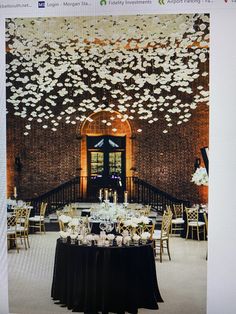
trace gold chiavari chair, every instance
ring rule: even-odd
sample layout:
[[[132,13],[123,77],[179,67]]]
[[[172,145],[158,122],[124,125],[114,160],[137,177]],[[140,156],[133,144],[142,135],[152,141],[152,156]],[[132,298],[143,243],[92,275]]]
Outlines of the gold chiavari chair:
[[[76,217],[77,215],[77,206],[76,206],[72,204],[70,204],[68,210],[65,210],[64,213],[66,216],[67,214],[71,217]]]
[[[206,234],[208,234],[208,220],[206,212],[203,213],[206,230]]]
[[[38,229],[41,234],[43,230],[45,234],[45,214],[47,206],[47,203],[43,203],[43,201],[40,206],[40,210],[39,215],[35,215],[34,217],[30,217],[29,219],[30,227],[36,229]]]
[[[24,241],[25,248],[27,251],[27,244],[29,249],[30,248],[29,239],[29,223],[30,209],[26,208],[20,208],[16,210],[17,224],[16,230],[17,234],[17,237],[19,237],[22,243],[22,238]]]
[[[11,246],[11,242],[14,241],[17,252],[18,254],[19,252],[19,248],[17,242],[17,233],[16,229],[17,223],[17,216],[13,214],[14,215],[10,215],[12,216],[7,217],[7,238],[10,242],[9,247]]]
[[[139,212],[141,215],[148,216],[150,214],[151,210],[151,205],[145,205],[144,207],[139,210]]]
[[[206,212],[203,213],[205,225],[206,231],[206,238],[208,238],[208,218]],[[206,261],[208,257],[208,249],[206,255]]]
[[[139,226],[136,228],[136,232],[140,237],[142,233],[145,232],[149,232],[150,234],[149,240],[153,240],[153,235],[155,227],[155,224],[151,223],[149,224],[145,224],[141,226]]]
[[[67,214],[66,214],[61,210],[60,210],[56,211],[56,212],[58,220],[59,226],[60,231],[65,231],[66,227],[65,223],[61,220],[60,221],[60,216],[65,215],[67,216]]]
[[[167,249],[168,257],[169,255],[169,260],[171,260],[169,244],[169,237],[171,225],[172,216],[172,212],[170,211],[165,211],[163,215],[161,230],[155,230],[153,234],[153,238],[155,247],[155,253],[159,247],[160,258],[160,262],[162,262],[162,255],[165,247]]]
[[[200,233],[203,233],[204,241],[205,239],[205,222],[199,221],[199,217],[198,208],[185,208],[187,219],[187,226],[186,239],[188,239],[190,227],[191,229],[191,236],[193,240],[193,234],[194,230],[196,231],[197,235],[197,239],[200,240],[200,236],[199,238]]]
[[[117,224],[117,226],[116,231],[121,234],[125,231],[128,231],[131,236],[133,234],[136,233],[136,227],[129,226],[125,225],[125,224],[123,220],[120,220]]]
[[[60,221],[60,216],[64,215],[66,216],[70,216],[68,217],[74,218],[76,217],[74,211],[75,210],[58,210],[56,213],[57,215],[59,226],[60,231],[65,231],[67,226],[67,223],[64,223],[61,219]]]
[[[184,224],[185,222],[183,218],[183,204],[173,204],[174,219],[172,219],[171,230],[171,235],[181,235],[181,231],[185,230],[184,229]]]

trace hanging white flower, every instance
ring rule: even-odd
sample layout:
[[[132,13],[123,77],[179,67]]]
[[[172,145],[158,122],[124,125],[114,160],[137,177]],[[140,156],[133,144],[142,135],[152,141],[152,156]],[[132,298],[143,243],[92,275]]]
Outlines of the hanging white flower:
[[[208,186],[208,175],[206,171],[206,168],[200,167],[198,168],[197,168],[195,172],[192,176],[191,182],[195,183],[197,185],[201,185]]]
[[[37,121],[43,129],[56,131],[55,124],[51,121],[57,118],[59,125],[64,123],[75,125],[77,120],[82,122],[89,117],[92,112],[110,111],[110,107],[119,112],[127,114],[127,118],[132,115],[134,120],[139,119],[151,124],[157,121],[164,121],[163,115],[168,112],[174,121],[166,120],[162,131],[167,134],[171,126],[189,122],[190,116],[200,103],[209,103],[209,92],[207,87],[208,77],[209,33],[209,16],[204,14],[184,14],[168,15],[138,15],[116,18],[109,16],[80,17],[10,18],[6,20],[7,61],[6,68],[7,82],[7,109],[19,118],[32,121],[31,128],[26,129],[30,132]],[[183,109],[185,106],[189,106],[189,113]],[[47,119],[47,125],[42,122]],[[122,122],[127,121],[121,117]],[[176,95],[178,90],[178,100]]]

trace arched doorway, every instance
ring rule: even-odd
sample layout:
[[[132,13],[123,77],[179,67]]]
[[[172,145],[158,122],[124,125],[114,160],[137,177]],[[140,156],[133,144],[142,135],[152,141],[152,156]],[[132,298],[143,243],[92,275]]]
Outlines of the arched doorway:
[[[126,120],[122,119],[120,113],[114,112],[101,111],[93,114],[82,124],[80,131],[81,139],[81,176],[85,178],[84,182],[83,191],[85,198],[92,200],[97,200],[98,194],[100,188],[109,188],[113,190],[117,190],[119,195],[126,187],[126,177],[132,176],[132,152],[131,137],[132,135],[130,123]]]

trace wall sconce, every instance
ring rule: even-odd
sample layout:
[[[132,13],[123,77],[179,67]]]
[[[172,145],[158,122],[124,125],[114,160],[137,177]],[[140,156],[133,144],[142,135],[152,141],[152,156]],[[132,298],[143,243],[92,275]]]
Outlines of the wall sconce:
[[[15,168],[17,172],[21,172],[22,168],[22,164],[19,156],[15,157]]]
[[[194,167],[195,171],[199,168],[201,163],[201,159],[197,157],[195,160]]]

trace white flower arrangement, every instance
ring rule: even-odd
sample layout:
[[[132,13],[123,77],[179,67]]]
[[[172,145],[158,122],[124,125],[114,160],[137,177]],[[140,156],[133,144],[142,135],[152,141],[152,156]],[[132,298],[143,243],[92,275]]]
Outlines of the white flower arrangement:
[[[59,218],[59,220],[63,222],[65,224],[71,222],[72,218],[69,216],[65,215],[61,215]]]
[[[195,172],[192,176],[191,182],[192,182],[199,186],[201,185],[208,186],[208,175],[206,171],[206,168],[200,167],[198,168],[197,168]]]
[[[92,237],[94,237],[94,241],[98,241],[100,237],[98,237],[100,236],[96,234]]]
[[[139,241],[140,240],[140,236],[136,234],[134,234],[132,238],[134,241]]]
[[[114,234],[108,234],[107,237],[107,239],[111,241],[114,240],[115,236]]]
[[[123,237],[121,236],[116,236],[116,241],[118,242],[122,242],[123,241]]]
[[[70,234],[69,233],[64,231],[60,231],[59,233],[61,238],[65,238],[64,239],[68,237]]]
[[[149,224],[150,220],[148,217],[144,216],[141,216],[137,218],[133,218],[133,221],[137,223],[138,225],[142,225],[145,224],[143,225]]]
[[[87,241],[93,241],[94,239],[93,235],[92,234],[88,234],[86,237]]]
[[[150,220],[148,217],[144,216],[139,216],[141,217],[133,217],[130,219],[124,221],[124,226],[136,228],[137,227],[140,225],[142,226],[143,225],[149,224]]]
[[[151,234],[148,232],[143,232],[141,235],[141,239],[144,240],[146,240],[150,238]]]
[[[129,235],[129,231],[128,230],[125,230],[122,232],[122,236],[125,237]]]
[[[79,224],[79,219],[77,218],[72,218],[70,222],[68,224],[69,227],[77,227]]]
[[[74,240],[78,237],[78,233],[76,233],[72,234],[74,233],[70,234],[70,238]]]
[[[125,228],[126,227],[130,227],[135,228],[139,225],[132,220],[134,219],[128,219],[130,220],[125,220],[124,223]]]
[[[84,236],[81,234],[78,235],[78,240],[81,241],[83,240]]]
[[[129,244],[130,240],[131,242],[131,237],[130,236],[126,236],[125,238],[124,236],[124,244]]]

